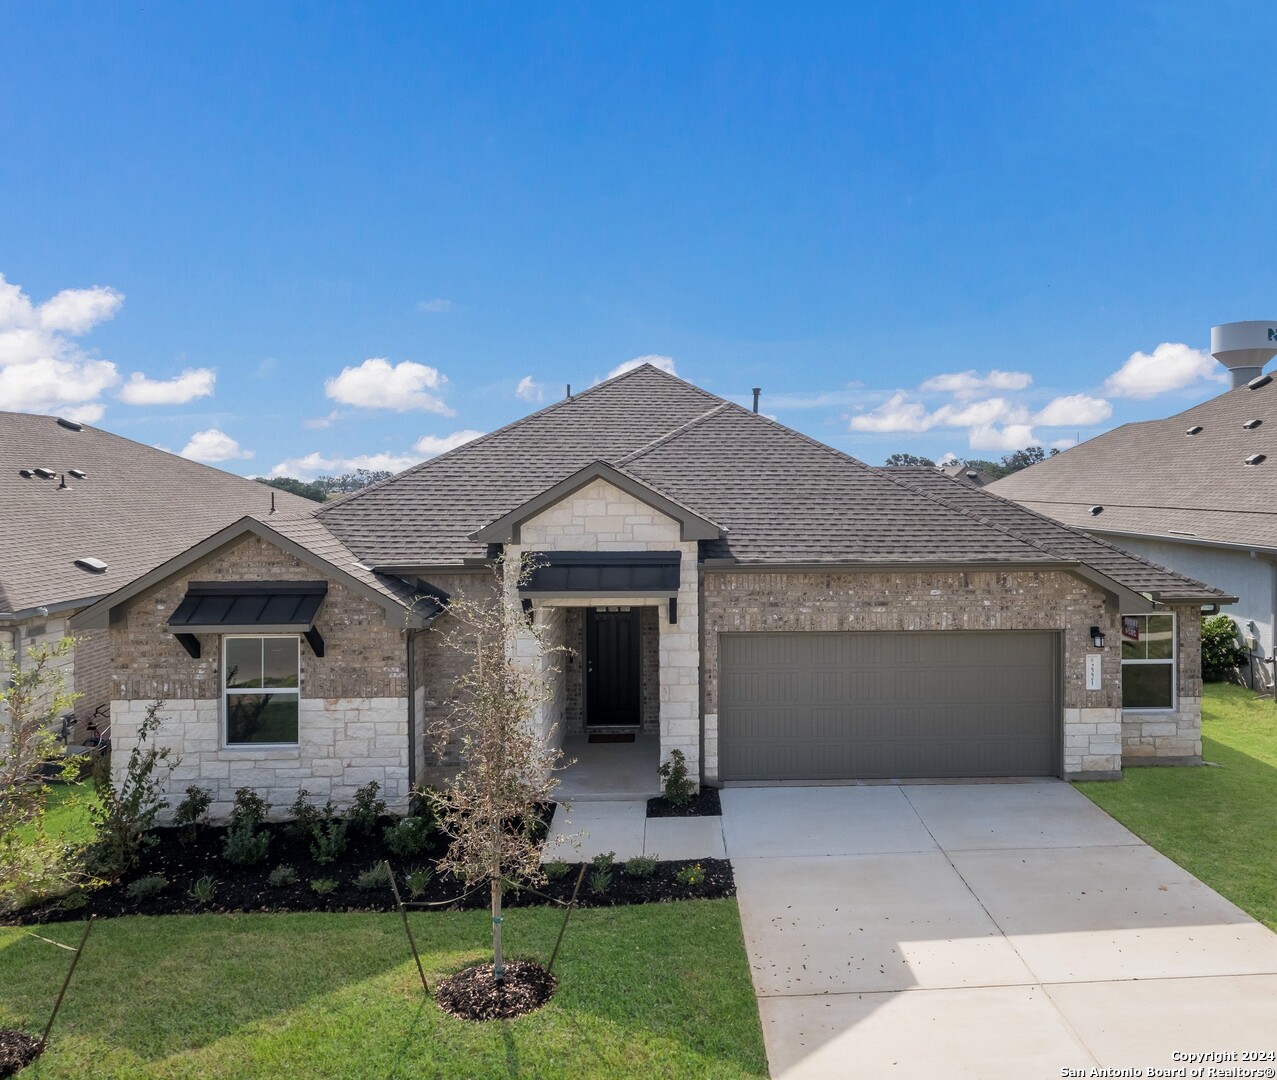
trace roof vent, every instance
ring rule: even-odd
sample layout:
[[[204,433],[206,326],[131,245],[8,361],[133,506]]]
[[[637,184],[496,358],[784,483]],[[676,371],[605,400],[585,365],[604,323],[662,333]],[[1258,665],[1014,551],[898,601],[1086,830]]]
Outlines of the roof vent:
[[[1263,423],[1263,419],[1256,418],[1243,423],[1242,427],[1246,430],[1252,430],[1259,427]]]
[[[1188,436],[1193,436],[1201,432],[1203,429],[1202,425],[1193,425],[1185,431]]]
[[[87,571],[95,573],[102,573],[106,571],[108,567],[107,563],[99,559],[92,557],[82,557],[74,560],[76,566]]]
[[[1093,516],[1097,516],[1103,512],[1104,508],[1102,505],[1094,505],[1089,508],[1089,513]]]
[[[60,417],[56,419],[56,423],[66,429],[77,432],[82,431],[83,427],[82,423]]]
[[[1245,462],[1246,465],[1251,466],[1257,465],[1266,460],[1266,455],[1262,453],[1258,453],[1246,457]]]
[[[55,471],[44,467],[38,467],[33,470],[36,476],[42,479],[51,479],[56,475],[57,475]]]
[[[1272,382],[1272,376],[1268,374],[1264,374],[1249,381],[1247,384],[1248,389],[1255,390],[1263,387]]]
[[[68,475],[78,479],[87,479],[87,473],[82,470],[73,468],[68,470]]]
[[[25,479],[31,479],[34,475],[33,470],[24,468],[19,470],[19,475]]]

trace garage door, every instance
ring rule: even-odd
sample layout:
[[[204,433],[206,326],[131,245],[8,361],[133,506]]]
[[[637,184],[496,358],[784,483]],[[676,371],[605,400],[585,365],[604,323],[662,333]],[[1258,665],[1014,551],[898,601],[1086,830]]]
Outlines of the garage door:
[[[1045,632],[954,632],[922,633],[748,633],[720,635],[719,730],[720,776],[725,780],[749,780],[1057,775],[1059,748],[1059,667],[1057,635]]]

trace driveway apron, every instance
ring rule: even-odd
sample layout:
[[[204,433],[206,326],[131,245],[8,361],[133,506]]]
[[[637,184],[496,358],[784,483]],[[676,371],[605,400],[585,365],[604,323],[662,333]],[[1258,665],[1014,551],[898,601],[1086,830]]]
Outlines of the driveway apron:
[[[1003,1077],[1019,1079],[1090,1075],[1092,1069],[1178,1069],[1193,1076],[1187,1053],[1277,1051],[1277,936],[1144,843],[1063,781],[1017,783],[734,788],[722,791],[724,842],[736,874],[740,912],[773,1077]]]

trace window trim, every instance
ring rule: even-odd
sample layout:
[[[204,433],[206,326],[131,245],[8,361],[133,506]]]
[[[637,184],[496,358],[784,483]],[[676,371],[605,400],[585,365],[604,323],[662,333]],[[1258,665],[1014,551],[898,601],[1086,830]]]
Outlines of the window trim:
[[[300,697],[302,675],[301,652],[301,636],[297,634],[236,634],[221,634],[220,666],[219,679],[221,686],[221,742],[223,749],[234,751],[293,749],[300,747],[300,728],[301,724]],[[230,688],[226,686],[226,657],[229,640],[291,639],[294,643],[297,651],[297,687],[258,687]],[[292,742],[232,742],[229,737],[229,714],[227,698],[231,696],[246,696],[265,693],[293,696],[297,702],[297,738]]]
[[[1121,707],[1122,714],[1165,714],[1178,712],[1178,616],[1173,612],[1135,613],[1133,617],[1141,617],[1146,619],[1151,615],[1167,615],[1171,620],[1171,636],[1172,646],[1170,659],[1120,659],[1120,664],[1123,671],[1128,666],[1165,666],[1169,663],[1171,670],[1171,704],[1166,707]],[[1121,641],[1120,619],[1126,616],[1119,615],[1119,646]]]

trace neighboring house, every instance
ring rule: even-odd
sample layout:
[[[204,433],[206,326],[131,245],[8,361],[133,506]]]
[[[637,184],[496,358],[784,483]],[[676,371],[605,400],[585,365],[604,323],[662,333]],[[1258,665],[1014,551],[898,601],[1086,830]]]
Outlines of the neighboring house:
[[[165,741],[183,755],[174,783],[212,786],[223,812],[236,786],[256,787],[278,806],[302,789],[341,801],[372,779],[400,806],[410,787],[456,765],[456,747],[426,742],[428,724],[447,713],[463,657],[440,646],[448,596],[495,589],[490,563],[501,552],[508,566],[534,565],[519,591],[524,609],[566,653],[538,722],[559,734],[652,732],[664,757],[677,748],[705,782],[1007,775],[1116,777],[1123,761],[1200,761],[1199,612],[1232,597],[932,470],[879,470],[646,364],[304,517],[244,517],[75,617],[74,626],[109,630],[113,653],[115,746],[124,749],[150,699],[167,699]],[[1150,654],[1139,668],[1122,665],[1119,625],[1123,617],[1139,621]],[[1124,681],[1170,697],[1147,711],[1123,714]]]
[[[982,471],[971,467],[962,462],[954,461],[938,466],[939,471],[947,477],[969,483],[977,487],[983,487],[989,485],[992,481],[990,477]]]
[[[1165,419],[1126,424],[993,484],[991,490],[1028,508],[1105,537],[1149,559],[1218,586],[1239,599],[1223,609],[1235,619],[1256,662],[1252,664],[1256,685],[1271,683],[1271,671],[1264,661],[1277,647],[1277,421],[1277,383],[1265,376]]]
[[[50,416],[0,411],[0,646],[14,650],[21,665],[34,647],[54,644],[68,634],[68,618],[245,513],[270,511],[273,497],[280,512],[304,510],[315,505],[299,498],[86,425]],[[68,687],[81,695],[74,709],[82,722],[112,700],[106,631],[83,631],[72,654],[62,664]]]

